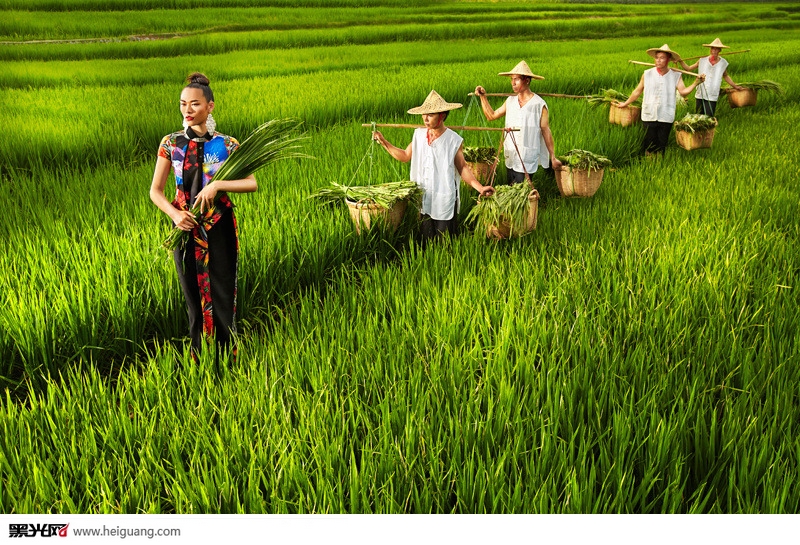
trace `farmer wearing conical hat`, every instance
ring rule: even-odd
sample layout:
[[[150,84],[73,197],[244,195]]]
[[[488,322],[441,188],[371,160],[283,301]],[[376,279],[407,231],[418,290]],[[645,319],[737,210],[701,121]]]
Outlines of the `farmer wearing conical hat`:
[[[706,80],[703,86],[698,88],[695,94],[696,104],[696,113],[715,116],[715,111],[720,92],[721,83],[723,79],[734,89],[739,90],[743,88],[734,83],[727,70],[729,62],[720,56],[721,49],[730,47],[723,44],[718,37],[712,43],[702,45],[710,48],[710,56],[702,58],[689,67],[682,59],[680,63],[685,70],[693,71],[697,69],[698,73],[706,74]]]
[[[509,128],[519,126],[520,130],[513,139],[507,135],[504,143],[504,154],[509,184],[517,183],[524,180],[526,170],[529,174],[536,171],[540,165],[546,169],[552,164],[553,169],[559,170],[562,165],[555,155],[553,139],[549,124],[549,115],[547,105],[542,98],[531,91],[530,86],[532,79],[545,79],[532,72],[527,63],[523,59],[511,71],[498,73],[502,76],[510,76],[512,90],[517,96],[510,96],[500,108],[494,110],[489,103],[485,89],[481,86],[476,86],[475,93],[480,97],[482,109],[487,119],[491,121],[505,116],[505,126]]]
[[[676,52],[671,50],[665,43],[662,47],[648,49],[647,54],[654,58],[656,66],[645,71],[642,76],[639,83],[626,101],[622,103],[614,102],[618,107],[625,107],[632,103],[644,92],[642,106],[641,119],[647,130],[643,143],[643,149],[646,155],[663,153],[666,149],[675,115],[676,105],[676,91],[685,97],[706,77],[701,74],[688,88],[684,84],[680,73],[670,69],[668,65],[669,61],[680,62],[680,55]]]
[[[458,225],[457,219],[460,202],[460,184],[459,177],[485,197],[494,194],[494,188],[480,184],[464,159],[462,146],[463,138],[443,125],[448,112],[461,107],[461,103],[447,103],[437,92],[432,90],[422,105],[408,110],[409,114],[421,114],[425,128],[416,128],[411,142],[405,150],[394,146],[378,131],[373,132],[373,139],[378,142],[396,159],[402,162],[411,161],[410,179],[418,184],[423,190],[421,211],[422,217],[421,232],[423,243],[446,232],[453,236],[457,235]]]
[[[494,187],[482,185],[475,176],[464,158],[462,143],[464,139],[443,125],[449,111],[461,108],[458,102],[447,102],[436,91],[432,91],[421,105],[407,111],[411,114],[421,114],[425,128],[414,129],[414,136],[406,150],[393,145],[378,131],[372,132],[372,138],[387,150],[392,157],[404,163],[411,161],[411,181],[416,182],[422,189],[422,222],[421,229],[423,242],[448,232],[452,237],[458,233],[458,214],[461,184],[458,176],[482,195],[488,196],[494,193]]]

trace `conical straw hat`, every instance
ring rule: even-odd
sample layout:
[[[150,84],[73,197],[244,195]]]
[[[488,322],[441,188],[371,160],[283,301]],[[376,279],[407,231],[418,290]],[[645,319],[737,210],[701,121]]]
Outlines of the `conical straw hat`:
[[[665,44],[659,48],[651,48],[646,51],[648,55],[654,58],[656,57],[656,53],[660,52],[664,52],[669,54],[672,61],[676,62],[681,60],[680,55],[676,52],[671,50],[667,44]]]
[[[462,103],[448,103],[434,90],[432,90],[427,97],[422,105],[408,110],[408,114],[427,114],[438,113],[457,109],[462,107]]]
[[[704,48],[705,47],[714,47],[722,49],[723,48],[729,48],[729,46],[723,45],[719,38],[716,38],[714,41],[709,44],[702,44]]]
[[[542,80],[546,79],[542,76],[537,75],[533,73],[526,62],[522,60],[510,71],[506,72],[502,72],[497,75],[501,76],[505,76],[518,75],[527,76],[538,80]]]

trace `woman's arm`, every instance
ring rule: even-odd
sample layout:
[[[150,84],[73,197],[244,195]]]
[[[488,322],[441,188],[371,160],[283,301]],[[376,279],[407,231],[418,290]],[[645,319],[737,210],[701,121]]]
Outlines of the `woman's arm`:
[[[149,194],[152,202],[164,213],[171,218],[175,226],[185,231],[190,231],[197,223],[193,214],[187,211],[176,209],[164,195],[164,190],[171,166],[170,161],[164,157],[158,156],[156,164]]]
[[[222,180],[214,181],[208,184],[198,193],[193,205],[199,204],[202,212],[213,206],[217,193],[221,191],[232,193],[248,193],[257,191],[258,187],[254,176],[252,174],[245,178],[237,180]]]

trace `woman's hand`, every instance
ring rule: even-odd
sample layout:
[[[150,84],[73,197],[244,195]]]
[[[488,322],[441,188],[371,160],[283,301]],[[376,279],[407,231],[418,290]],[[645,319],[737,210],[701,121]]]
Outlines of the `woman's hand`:
[[[218,189],[213,182],[207,185],[198,193],[193,206],[200,205],[201,213],[213,207]]]
[[[175,213],[171,215],[171,216],[176,228],[178,228],[184,231],[190,231],[198,224],[193,214],[188,211],[175,209]]]

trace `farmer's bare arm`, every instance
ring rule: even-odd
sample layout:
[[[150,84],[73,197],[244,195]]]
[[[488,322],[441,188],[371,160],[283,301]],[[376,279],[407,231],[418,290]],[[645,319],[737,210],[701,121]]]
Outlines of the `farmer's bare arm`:
[[[486,118],[490,121],[498,119],[506,115],[506,111],[505,102],[501,107],[496,110],[493,109],[489,103],[485,89],[481,86],[477,86],[474,93],[480,97],[482,110]]]
[[[628,100],[622,103],[618,102],[614,102],[614,105],[621,107],[626,107],[632,103],[641,96],[644,89],[644,74],[643,74],[638,85],[631,94]]]
[[[393,145],[384,137],[380,131],[373,131],[373,139],[381,144],[388,152],[391,156],[400,161],[405,163],[411,161],[412,151],[412,146],[411,142],[405,150],[404,150]]]
[[[494,188],[490,186],[485,186],[480,183],[465,160],[463,153],[463,146],[458,149],[454,162],[455,169],[460,175],[463,181],[478,191],[483,196],[488,196],[494,194]]]
[[[732,87],[737,90],[742,90],[743,88],[735,83],[730,76],[726,70],[723,75],[723,79]]]
[[[549,124],[549,115],[548,108],[543,107],[540,123],[540,127],[544,141],[550,157],[551,166],[555,170],[560,170],[563,165],[556,157],[554,149],[554,142]]]
[[[692,84],[688,86],[688,87],[684,85],[682,78],[678,80],[677,91],[684,97],[688,96],[695,88],[698,84],[703,82],[705,79],[705,74],[699,74],[696,78]]]

